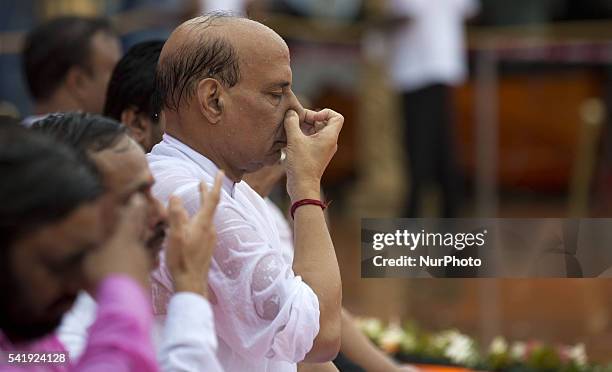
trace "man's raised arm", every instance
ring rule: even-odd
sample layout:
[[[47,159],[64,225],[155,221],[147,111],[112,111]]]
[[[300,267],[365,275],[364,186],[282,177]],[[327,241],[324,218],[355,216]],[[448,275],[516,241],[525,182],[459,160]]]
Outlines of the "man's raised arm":
[[[318,297],[320,308],[320,330],[310,351],[304,359],[309,362],[320,362],[332,360],[337,355],[340,346],[342,289],[339,269],[332,241],[325,220],[322,208],[314,204],[303,204],[294,211],[294,243],[295,251],[293,269],[308,284]],[[337,149],[337,140],[344,120],[341,115],[331,110],[327,109],[317,112],[306,110],[302,122],[295,111],[289,110],[285,117],[285,128],[287,136],[287,189],[292,203],[308,200],[321,200],[320,184],[323,173]]]

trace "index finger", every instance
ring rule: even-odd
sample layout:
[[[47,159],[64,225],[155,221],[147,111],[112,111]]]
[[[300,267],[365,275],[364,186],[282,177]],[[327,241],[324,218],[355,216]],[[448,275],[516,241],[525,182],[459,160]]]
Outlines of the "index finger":
[[[331,134],[337,137],[343,127],[344,117],[340,114],[328,109],[330,113],[330,117],[326,124],[319,129],[317,133],[322,133]]]
[[[224,176],[224,171],[219,171],[216,176],[213,187],[211,191],[207,191],[206,183],[202,183],[200,187],[201,198],[201,202],[200,211],[198,215],[202,220],[200,221],[208,223],[213,217],[220,198],[220,192],[222,183]]]
[[[328,108],[326,108],[319,111],[315,111],[306,109],[304,111],[304,120],[306,123],[313,124],[318,121],[324,121],[336,119],[343,119],[342,115]]]
[[[306,109],[304,109],[304,122],[309,124],[313,124],[313,126],[316,121],[323,121],[327,119],[327,115],[325,112],[321,111],[317,111]]]

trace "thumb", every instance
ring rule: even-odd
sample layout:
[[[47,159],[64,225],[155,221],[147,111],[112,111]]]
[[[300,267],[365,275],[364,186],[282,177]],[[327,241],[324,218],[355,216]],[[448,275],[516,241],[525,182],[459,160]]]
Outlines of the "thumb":
[[[284,122],[284,126],[287,138],[287,143],[292,142],[304,135],[303,134],[300,128],[299,121],[299,117],[297,113],[293,110],[288,110],[285,115]]]

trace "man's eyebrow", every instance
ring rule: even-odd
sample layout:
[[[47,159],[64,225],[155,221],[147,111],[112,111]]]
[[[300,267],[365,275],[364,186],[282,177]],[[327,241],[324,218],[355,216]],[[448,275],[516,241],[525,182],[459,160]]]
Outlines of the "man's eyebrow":
[[[133,194],[149,187],[152,187],[155,182],[154,179],[150,178],[152,179],[143,180],[136,182],[132,183],[126,192],[126,194],[131,195]]]
[[[276,82],[269,85],[268,88],[283,88],[288,87],[292,84],[290,82],[286,81],[278,81],[280,82]]]

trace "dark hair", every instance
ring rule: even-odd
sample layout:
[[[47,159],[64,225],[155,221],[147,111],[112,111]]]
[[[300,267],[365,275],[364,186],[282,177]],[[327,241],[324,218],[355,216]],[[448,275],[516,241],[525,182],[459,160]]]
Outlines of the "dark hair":
[[[160,106],[154,103],[155,83],[155,72],[164,41],[148,41],[133,45],[114,68],[107,90],[104,111],[104,115],[120,121],[122,112],[133,105],[141,113],[145,114],[155,122],[159,121]]]
[[[88,18],[71,16],[57,18],[41,25],[30,32],[26,37],[22,60],[23,69],[31,95],[36,100],[48,99],[60,85],[71,67],[80,66],[88,72],[93,74],[91,62],[91,39],[97,32],[101,31],[112,34],[110,23],[104,18]]]
[[[221,36],[200,35],[202,36],[186,42],[159,61],[156,76],[157,102],[163,108],[177,110],[182,99],[192,97],[195,92],[197,82],[206,78],[215,78],[228,87],[232,87],[238,83],[240,74],[239,67],[239,60],[236,50],[230,42]],[[200,29],[210,27],[217,20],[238,17],[230,13],[220,12],[214,12],[189,21]]]
[[[78,156],[74,151],[46,136],[28,130],[17,124],[7,124],[0,127],[0,172],[4,180],[0,184],[0,250],[3,261],[7,256],[9,248],[15,241],[25,234],[43,226],[60,220],[84,203],[96,199],[103,192],[99,176],[90,162]]]
[[[125,126],[115,120],[99,115],[73,112],[69,113],[52,114],[33,124],[32,130],[51,136],[56,140],[65,144],[77,151],[81,155],[86,157],[88,152],[100,152],[113,146],[125,135],[127,135],[127,130]]]

